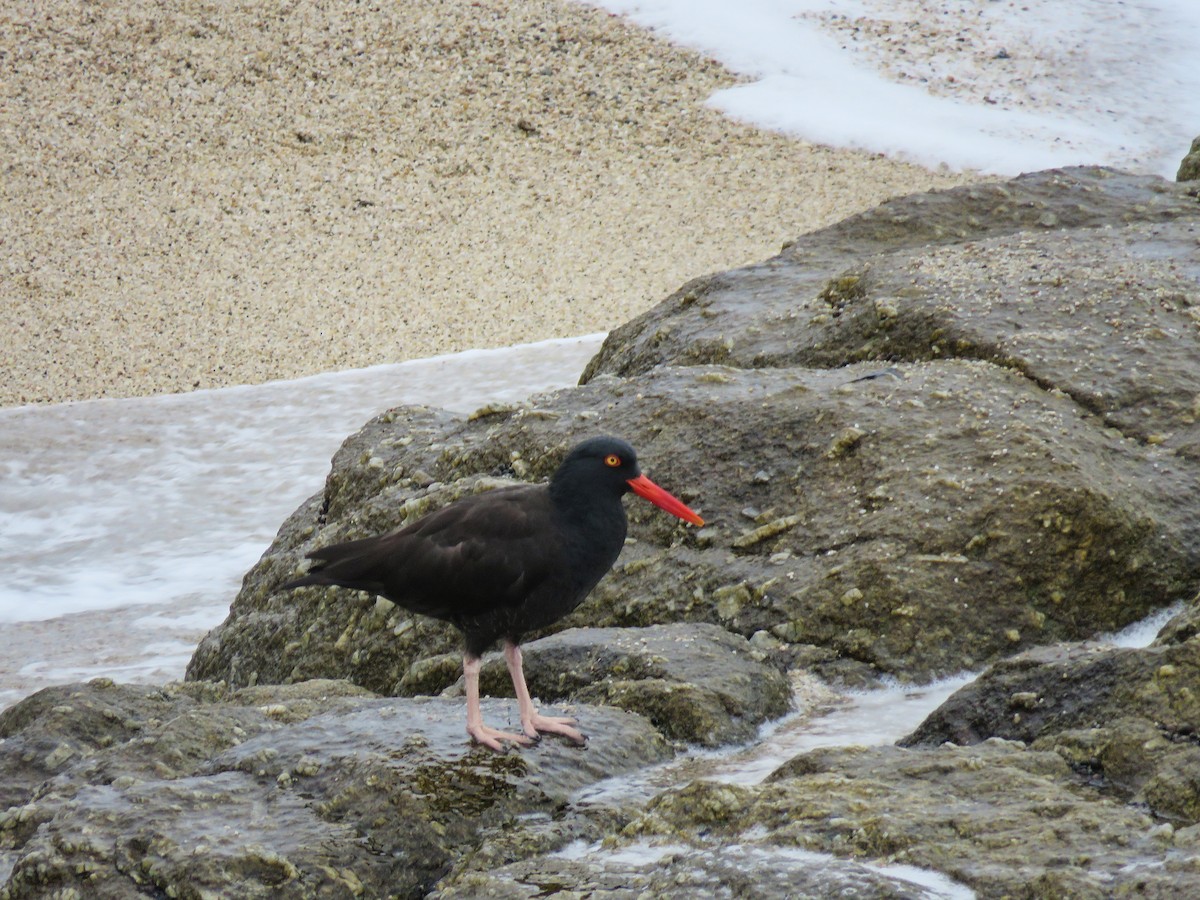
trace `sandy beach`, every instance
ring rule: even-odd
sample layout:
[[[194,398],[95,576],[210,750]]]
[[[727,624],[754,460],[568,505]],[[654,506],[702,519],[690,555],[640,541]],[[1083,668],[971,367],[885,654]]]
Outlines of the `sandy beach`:
[[[769,258],[787,240],[903,193],[962,183],[968,176],[933,172],[876,155],[821,147],[733,122],[703,105],[713,91],[736,82],[721,66],[596,9],[550,0],[344,5],[295,2],[81,4],[25,1],[0,10],[0,292],[8,326],[0,335],[0,405],[142,395],[267,381],[461,350],[605,331],[647,309],[693,276]]]

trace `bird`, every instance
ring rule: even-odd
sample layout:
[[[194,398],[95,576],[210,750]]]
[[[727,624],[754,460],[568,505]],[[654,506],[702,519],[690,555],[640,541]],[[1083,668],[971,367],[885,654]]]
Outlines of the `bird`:
[[[599,435],[572,447],[547,483],[512,486],[462,498],[391,533],[321,547],[306,554],[314,562],[305,574],[280,586],[279,591],[311,586],[338,586],[381,596],[409,611],[452,623],[462,634],[468,734],[473,741],[500,752],[506,742],[527,747],[546,734],[556,734],[582,746],[586,741],[574,718],[542,716],[531,699],[524,676],[520,641],[525,634],[551,625],[578,607],[616,562],[627,535],[627,520],[622,497],[631,492],[692,525],[703,526],[704,520],[681,501],[642,474],[634,447],[620,438]],[[483,723],[479,697],[479,678],[483,653],[500,642],[518,703],[522,730],[520,734],[493,729]]]

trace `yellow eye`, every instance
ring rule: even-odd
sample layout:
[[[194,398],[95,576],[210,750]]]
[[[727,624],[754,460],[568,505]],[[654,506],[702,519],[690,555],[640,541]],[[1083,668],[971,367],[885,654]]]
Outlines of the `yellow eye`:
[[[607,455],[604,461],[607,466],[612,467],[618,467],[621,465],[621,461],[620,457],[614,454]]]

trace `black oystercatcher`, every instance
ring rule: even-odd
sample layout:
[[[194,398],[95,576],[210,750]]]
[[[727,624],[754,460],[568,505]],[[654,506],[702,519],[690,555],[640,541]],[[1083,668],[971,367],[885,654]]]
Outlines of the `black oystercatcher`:
[[[548,626],[576,608],[619,557],[628,528],[621,497],[631,491],[687,522],[703,525],[699,515],[640,473],[635,451],[627,442],[607,436],[583,441],[571,450],[548,484],[517,486],[463,498],[391,534],[322,547],[308,554],[315,562],[307,574],[284,585],[281,590],[310,585],[336,585],[380,595],[411,611],[451,622],[463,633],[468,733],[473,739],[498,751],[503,740],[529,745],[543,733],[557,733],[581,744],[584,740],[573,719],[541,716],[532,702],[524,679],[519,641],[525,633]],[[523,734],[498,731],[483,724],[479,700],[479,675],[482,653],[500,639],[518,700]]]

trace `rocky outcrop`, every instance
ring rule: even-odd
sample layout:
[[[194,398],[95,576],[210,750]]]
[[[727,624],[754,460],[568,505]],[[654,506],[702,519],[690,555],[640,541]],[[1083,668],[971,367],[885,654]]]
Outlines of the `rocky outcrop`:
[[[762,631],[785,643],[822,645],[884,673],[919,679],[978,665],[1029,645],[1116,629],[1179,594],[1195,576],[1200,558],[1178,497],[1194,491],[1195,473],[1171,454],[1149,449],[1100,424],[1060,392],[1048,392],[1008,369],[978,362],[951,361],[905,366],[900,376],[855,381],[876,368],[739,370],[722,367],[661,368],[632,380],[598,379],[577,390],[542,397],[530,408],[455,424],[437,434],[436,449],[411,435],[412,419],[400,409],[373,423],[344,447],[322,528],[317,502],[292,519],[264,560],[248,576],[227,622],[202,642],[188,676],[245,683],[337,676],[392,694],[418,658],[457,647],[454,633],[376,599],[335,589],[273,594],[316,541],[340,540],[379,530],[385,511],[418,511],[494,482],[497,471],[519,462],[528,478],[547,473],[574,439],[601,428],[631,437],[655,477],[698,507],[710,524],[698,533],[631,502],[633,538],[614,572],[564,625],[640,626],[671,621],[708,621],[749,636]],[[352,513],[339,513],[344,482],[372,498]],[[414,489],[411,472],[432,469],[433,485]]]
[[[1113,789],[1118,796],[1147,805],[1157,816],[1183,826],[1200,823],[1200,640],[1195,633],[1199,603],[1195,603],[1169,623],[1152,646],[1142,649],[1118,648],[1090,643],[1052,646],[1031,651],[999,663],[955,694],[902,742],[909,747],[934,747],[946,742],[969,745],[995,737],[1026,742],[1036,749],[1054,750],[1079,771]]]
[[[0,779],[8,811],[0,815],[0,875],[10,869],[2,894],[6,898],[47,897],[221,896],[242,897],[423,896],[453,862],[522,819],[558,819],[572,792],[595,782],[669,757],[668,745],[644,719],[606,706],[575,709],[592,734],[585,750],[554,739],[522,752],[499,754],[470,745],[464,733],[462,702],[438,699],[380,699],[343,682],[319,682],[232,692],[215,686],[128,687],[100,681],[42,691],[0,715],[4,767]],[[484,714],[500,722],[515,715],[515,704],[487,700]]]
[[[717,363],[743,368],[785,367],[834,368],[865,360],[915,362],[960,359],[981,360],[1021,374],[1043,390],[1063,392],[1087,412],[1129,437],[1196,456],[1199,428],[1195,403],[1200,381],[1195,365],[1197,319],[1195,230],[1200,204],[1182,185],[1097,168],[1035,173],[1010,181],[900,198],[798,240],[777,257],[759,265],[694,281],[650,312],[612,332],[584,375],[585,382],[603,373],[629,377],[662,365]]]
[[[787,848],[828,852],[853,858],[882,859],[935,870],[970,886],[982,897],[1060,898],[1064,897],[1187,896],[1200,889],[1195,829],[1178,832],[1145,812],[1107,799],[1076,776],[1056,753],[1035,752],[998,740],[973,747],[918,751],[890,748],[813,751],[783,766],[763,785],[747,787],[701,782],[660,796],[641,819],[629,825],[624,834],[701,846],[748,845],[778,852]]]
[[[618,834],[599,846],[570,845],[501,866],[466,859],[443,879],[433,897],[545,897],[548,884],[583,886],[631,900],[648,893],[675,897],[731,895],[776,898],[841,896],[912,897],[980,896],[1037,898],[1184,897],[1200,890],[1200,827],[1176,828],[1141,809],[1112,798],[1054,752],[1029,750],[1019,743],[993,739],[976,746],[912,750],[894,747],[817,750],[795,757],[757,786],[702,780],[660,794]]]

